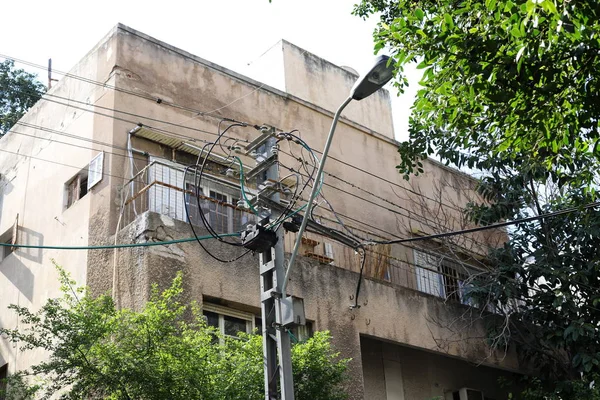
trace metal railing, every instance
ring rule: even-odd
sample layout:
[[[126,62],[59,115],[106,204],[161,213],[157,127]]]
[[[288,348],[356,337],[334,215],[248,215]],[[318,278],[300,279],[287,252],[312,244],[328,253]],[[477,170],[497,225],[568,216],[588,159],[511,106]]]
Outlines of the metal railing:
[[[136,216],[146,211],[151,211],[170,216],[175,219],[191,223],[198,226],[203,226],[202,215],[217,233],[240,232],[247,224],[255,221],[255,215],[237,206],[239,198],[239,189],[235,185],[218,179],[209,175],[204,177],[200,187],[197,187],[192,174],[186,177],[183,169],[161,161],[152,161],[124,184],[122,192],[124,198],[123,207],[122,226],[126,225],[134,220]]]
[[[146,211],[152,211],[202,227],[201,213],[217,233],[239,232],[244,229],[245,225],[256,221],[255,215],[246,210],[236,206],[240,196],[239,186],[210,175],[203,177],[202,187],[196,188],[192,174],[188,177],[184,176],[184,168],[171,163],[154,160],[127,181],[123,188],[123,227],[132,221],[140,214]],[[365,277],[425,293],[447,300],[467,304],[468,300],[465,296],[469,278],[469,271],[465,268],[455,268],[416,261],[414,255],[415,248],[401,245],[376,245],[367,247],[364,272]],[[311,257],[320,262],[357,272],[360,270],[360,257],[355,250],[314,233],[306,233],[305,244],[299,255]],[[289,251],[293,246],[296,234],[287,234],[285,238],[285,248]],[[335,221],[320,217],[322,224],[337,228]],[[355,232],[372,236],[372,232],[360,232],[359,228],[352,227]],[[434,258],[439,256],[423,250],[430,257]]]

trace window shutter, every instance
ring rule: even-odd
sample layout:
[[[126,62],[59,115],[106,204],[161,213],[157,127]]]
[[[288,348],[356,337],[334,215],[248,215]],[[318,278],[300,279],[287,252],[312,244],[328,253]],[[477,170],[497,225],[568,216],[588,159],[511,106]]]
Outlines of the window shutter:
[[[417,279],[417,288],[419,291],[441,297],[445,297],[441,274],[433,271],[439,271],[438,264],[440,260],[436,257],[414,249],[414,261],[416,265],[415,268]]]
[[[334,254],[333,247],[331,243],[324,243],[324,246],[325,256],[331,259],[334,259]]]
[[[253,321],[254,315],[250,313],[237,310],[222,306],[214,304],[208,303],[203,303],[202,307],[203,311],[207,311],[223,315],[225,315],[245,320],[249,321]]]
[[[92,159],[90,163],[88,168],[88,172],[87,189],[88,191],[102,180],[103,174],[103,164],[104,152],[101,152]]]

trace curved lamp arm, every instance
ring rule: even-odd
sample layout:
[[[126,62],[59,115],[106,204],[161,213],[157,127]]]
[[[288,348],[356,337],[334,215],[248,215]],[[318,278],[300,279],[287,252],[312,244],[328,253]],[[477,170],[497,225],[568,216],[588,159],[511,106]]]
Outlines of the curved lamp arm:
[[[286,290],[290,274],[297,256],[301,243],[302,237],[312,211],[313,203],[317,194],[319,187],[318,183],[323,172],[328,153],[340,115],[343,110],[353,99],[352,97],[348,97],[340,106],[335,113],[332,123],[321,158],[316,176],[314,180],[311,193],[308,201],[306,210],[301,225],[297,234],[298,235],[289,261],[282,287],[282,296],[287,298]]]

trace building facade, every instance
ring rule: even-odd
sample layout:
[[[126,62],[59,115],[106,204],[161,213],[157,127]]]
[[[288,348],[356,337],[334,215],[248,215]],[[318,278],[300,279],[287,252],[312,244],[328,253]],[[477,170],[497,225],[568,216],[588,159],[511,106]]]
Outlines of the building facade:
[[[193,226],[200,237],[208,233],[199,220],[205,218],[218,233],[236,232],[257,218],[244,206],[237,166],[231,164],[232,154],[237,154],[245,174],[253,171],[256,156],[239,151],[261,134],[260,126],[273,127],[276,132],[292,132],[312,148],[312,154],[292,139],[282,139],[277,146],[281,180],[294,191],[308,180],[326,137],[335,109],[345,99],[357,76],[283,40],[277,48],[280,69],[271,73],[278,82],[272,86],[250,79],[122,25],[118,25],[42,98],[0,142],[0,237],[3,242],[41,246],[89,246],[191,238]],[[306,233],[297,267],[292,273],[288,292],[304,299],[307,326],[294,332],[301,338],[316,330],[331,330],[334,347],[351,359],[348,389],[352,399],[397,400],[401,399],[464,398],[469,388],[472,398],[499,399],[507,397],[498,384],[498,377],[512,378],[520,367],[513,349],[495,353],[485,346],[483,321],[465,316],[473,312],[467,295],[470,278],[486,268],[485,251],[506,239],[502,231],[486,231],[441,242],[424,240],[403,245],[374,245],[367,248],[360,297],[355,298],[361,260],[354,250],[317,233]],[[407,182],[395,171],[398,144],[394,139],[389,93],[381,90],[365,100],[351,103],[341,118],[327,164],[320,201],[313,218],[323,225],[369,240],[416,237],[469,227],[461,208],[476,197],[472,178],[430,160],[423,160],[423,173]],[[228,334],[261,326],[258,257],[250,254],[225,264],[212,258],[194,241],[160,246],[86,250],[4,247],[0,263],[0,326],[17,327],[16,316],[6,308],[11,303],[36,309],[60,292],[52,258],[95,293],[111,292],[121,307],[139,307],[148,299],[151,283],[166,287],[178,271],[183,271],[186,296],[201,303],[208,321]],[[24,353],[0,339],[0,364],[10,373],[43,359],[44,354]],[[204,159],[202,148],[235,120],[245,123],[230,128],[208,160],[202,181],[186,167]],[[204,242],[216,258],[232,258],[231,247],[214,240]],[[285,250],[290,252],[296,238],[292,231],[285,235]],[[260,189],[249,185],[249,193]]]

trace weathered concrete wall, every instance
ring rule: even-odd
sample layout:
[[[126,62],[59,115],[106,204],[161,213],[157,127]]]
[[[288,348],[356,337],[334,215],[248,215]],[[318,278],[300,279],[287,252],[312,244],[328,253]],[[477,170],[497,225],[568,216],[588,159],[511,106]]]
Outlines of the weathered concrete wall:
[[[13,224],[17,213],[19,229],[18,243],[33,245],[85,246],[98,239],[90,228],[90,206],[112,189],[107,177],[67,210],[65,184],[88,164],[100,152],[90,142],[95,131],[112,132],[111,121],[100,120],[92,113],[81,110],[87,104],[112,108],[114,91],[78,79],[64,78],[20,120],[30,126],[17,125],[0,140],[0,173],[2,177],[0,184],[0,233],[6,232]],[[0,263],[0,326],[14,328],[19,324],[14,313],[6,308],[11,303],[37,310],[48,299],[60,295],[57,273],[50,260],[55,261],[69,272],[78,283],[86,285],[88,252],[84,251],[71,251],[30,249],[17,249]],[[115,36],[109,35],[70,72],[78,77],[104,81],[114,63]],[[21,353],[4,339],[0,339],[0,363],[9,362],[9,374],[42,359],[47,355],[40,352]],[[105,160],[105,171],[110,171],[110,160]],[[59,131],[55,134],[37,127]],[[74,135],[80,140],[59,133]]]
[[[125,27],[121,27],[116,33],[120,44],[118,62],[120,70],[129,72],[116,75],[117,84],[126,90],[165,100],[161,103],[118,92],[115,104],[116,108],[147,117],[138,119],[149,126],[167,130],[169,134],[182,135],[199,140],[214,140],[220,116],[260,125],[265,124],[284,130],[298,129],[301,137],[316,151],[323,148],[333,113],[300,98],[263,85]],[[361,222],[348,222],[359,227],[363,222],[370,225],[364,228],[382,236],[413,234],[405,230],[410,224],[426,232],[441,228],[451,229],[457,224],[447,225],[423,215],[420,202],[423,197],[410,192],[412,184],[427,197],[430,207],[443,207],[458,218],[462,218],[456,204],[465,204],[467,196],[455,199],[453,208],[447,207],[444,199],[439,199],[437,189],[443,182],[456,180],[448,178],[449,170],[433,162],[424,162],[427,173],[413,178],[409,185],[395,169],[398,160],[397,143],[372,127],[365,127],[348,119],[342,119],[337,129],[326,168],[326,182],[323,192],[339,213]],[[250,140],[258,135],[253,128],[234,128],[227,134],[245,140]],[[287,167],[294,167],[298,161],[290,156],[286,143],[281,143],[280,162]],[[168,106],[165,101],[175,101],[178,105],[208,112],[217,110],[210,115],[202,115]],[[115,122],[115,135],[120,135],[135,125]],[[186,128],[153,121],[149,118],[185,126]],[[377,120],[381,114],[375,106],[371,111]],[[463,184],[463,192],[472,193],[472,189]],[[486,237],[482,234],[475,237],[479,240]],[[134,139],[134,146],[140,143],[139,139]],[[289,172],[283,167],[282,175]],[[124,144],[125,137],[118,136]]]
[[[18,212],[25,243],[80,245],[114,242],[115,232],[121,231],[116,242],[159,240],[191,236],[186,224],[153,214],[143,214],[123,231],[120,225],[121,186],[131,174],[124,150],[128,132],[139,122],[164,134],[187,137],[192,141],[215,140],[218,122],[225,116],[257,125],[266,124],[285,130],[297,129],[313,149],[322,149],[331,121],[333,109],[345,98],[351,75],[326,63],[323,77],[314,77],[305,67],[316,60],[286,42],[287,62],[301,62],[297,70],[288,70],[289,94],[256,82],[119,24],[71,73],[109,84],[104,86],[65,77],[50,93],[98,106],[96,114],[76,108],[83,104],[41,102],[24,118],[27,122],[85,137],[96,143],[60,138],[83,146],[78,148],[10,134],[0,141],[1,149],[37,157],[9,156],[0,159],[0,172],[8,183],[3,188],[0,233],[6,231]],[[259,310],[258,261],[250,258],[226,265],[214,261],[193,243],[161,247],[68,253],[63,251],[31,252],[18,251],[0,264],[0,326],[16,326],[15,316],[5,311],[8,302],[38,308],[46,298],[58,295],[55,273],[48,261],[51,256],[68,269],[79,283],[87,283],[95,294],[111,291],[116,280],[120,304],[139,308],[148,297],[152,281],[166,287],[178,269],[185,272],[185,288],[191,299],[200,300],[205,296]],[[335,344],[344,357],[353,357],[350,389],[354,399],[363,397],[360,334],[369,335],[426,349],[439,349],[437,338],[449,344],[443,349],[456,357],[478,361],[488,354],[481,342],[469,343],[463,339],[481,334],[481,326],[475,324],[470,332],[454,333],[444,328],[444,322],[453,321],[463,312],[424,294],[368,280],[363,285],[360,310],[349,310],[358,274],[337,267],[316,265],[303,258],[293,276],[290,292],[306,299],[306,313],[316,329],[331,329]],[[396,172],[397,144],[393,138],[388,94],[381,92],[374,97],[350,107],[338,126],[326,170],[343,181],[328,176],[324,193],[339,213],[355,219],[366,230],[381,235],[406,236],[413,233],[403,228],[422,211],[414,202],[408,186]],[[64,184],[102,148],[105,152],[103,181],[72,207],[64,211]],[[413,180],[424,193],[436,194],[436,182],[452,172],[428,161],[427,173]],[[1,356],[11,364],[11,371],[27,366],[45,355],[28,353],[21,355],[4,341],[0,343]],[[168,149],[134,137],[133,144],[156,154],[168,154]],[[256,129],[234,128],[227,133],[247,142],[257,136]],[[282,164],[290,166],[297,162],[283,143],[280,154]],[[304,87],[309,81],[330,87],[332,81],[336,89],[315,91],[315,86]],[[512,354],[501,362],[504,368],[518,368]],[[231,250],[212,243],[215,251],[226,254]],[[25,130],[32,135],[49,135],[35,130]],[[486,358],[489,364],[500,363],[499,358]],[[431,324],[427,316],[434,316],[440,324]],[[393,206],[369,194],[394,202]],[[145,161],[141,158],[135,163],[139,168]],[[184,108],[206,111],[198,114]]]
[[[334,113],[339,106],[349,95],[351,89],[357,80],[358,76],[286,41],[282,41],[282,50],[284,62],[285,80],[285,92],[323,108]],[[389,138],[394,139],[394,135],[391,108],[391,103],[388,90],[379,90],[368,98],[350,103],[343,113],[345,117],[366,127],[384,135]]]
[[[314,330],[331,330],[335,348],[341,352],[341,356],[353,358],[350,367],[352,377],[349,387],[353,399],[371,398],[367,392],[363,393],[363,370],[369,370],[368,375],[373,376],[370,366],[363,366],[361,359],[361,335],[365,335],[481,363],[504,368],[519,369],[515,354],[490,354],[479,338],[484,332],[483,323],[471,323],[457,331],[448,327],[451,322],[454,328],[461,326],[460,319],[466,308],[457,305],[445,304],[438,299],[412,290],[395,287],[367,279],[363,283],[360,298],[361,309],[350,310],[358,278],[357,273],[332,266],[315,263],[306,258],[301,258],[297,269],[292,273],[290,291],[304,299],[307,320],[313,321]],[[195,242],[121,251],[120,264],[119,298],[123,306],[140,307],[148,297],[151,283],[155,282],[165,288],[179,270],[184,272],[184,286],[190,300],[201,302],[204,296],[221,299],[224,305],[244,305],[252,307],[258,315],[260,305],[258,260],[254,257],[248,256],[236,262],[225,264],[213,261]],[[141,215],[120,233],[120,240],[163,240],[192,236],[188,224],[154,213],[148,212]],[[214,242],[205,242],[218,256],[232,257],[228,246]],[[374,382],[364,383],[368,389]]]

